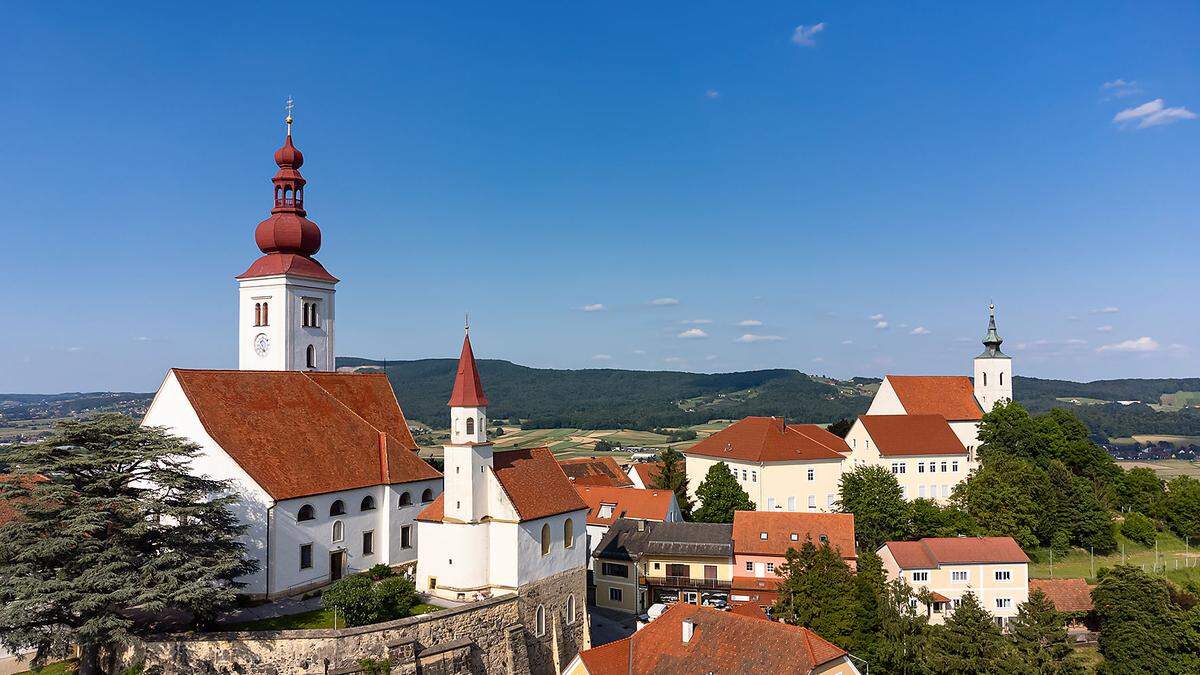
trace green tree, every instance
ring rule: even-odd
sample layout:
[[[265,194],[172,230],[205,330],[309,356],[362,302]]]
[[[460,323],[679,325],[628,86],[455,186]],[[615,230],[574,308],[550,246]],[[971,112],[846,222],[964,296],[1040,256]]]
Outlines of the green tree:
[[[896,579],[886,584],[878,605],[878,633],[870,653],[872,672],[895,673],[914,675],[926,672],[923,659],[930,628],[926,614],[918,611],[911,602],[915,597],[912,588],[907,585],[903,579]]]
[[[875,651],[882,627],[881,604],[885,601],[886,585],[886,575],[880,556],[873,551],[862,551],[857,558],[853,587],[855,616],[853,634],[844,646],[848,651],[870,660]]]
[[[205,625],[236,600],[237,578],[257,571],[258,563],[245,558],[244,545],[237,539],[245,530],[229,509],[235,502],[230,484],[192,475],[188,468],[200,448],[157,428],[146,428],[120,414],[103,414],[87,420],[61,422],[48,439],[35,445],[15,444],[0,448],[0,459],[15,469],[18,478],[0,482],[0,501],[8,504],[16,516],[0,528],[0,643],[10,650],[36,648],[36,664],[75,645],[81,647],[80,673],[98,673],[117,646],[149,632],[153,616],[166,612],[184,612]]]
[[[757,507],[746,492],[737,481],[732,472],[724,462],[718,462],[709,468],[705,478],[697,488],[696,493],[700,506],[693,514],[694,519],[699,522],[722,523],[732,523],[736,511],[753,511]]]
[[[612,443],[604,439],[600,439],[593,445],[593,450],[597,452],[608,452],[612,451],[613,447]]]
[[[853,421],[847,418],[841,418],[827,427],[826,430],[830,433],[840,437],[844,439],[853,426]]]
[[[1033,675],[1071,675],[1084,672],[1083,666],[1074,655],[1071,640],[1066,631],[1064,618],[1040,589],[1032,589],[1027,601],[1019,606],[1017,616],[1010,621],[1008,636],[1013,644],[1021,672]]]
[[[1017,666],[1013,653],[1013,649],[994,622],[992,616],[982,607],[973,593],[968,592],[962,596],[961,603],[946,620],[944,625],[932,627],[925,656],[926,665],[930,672],[940,675],[963,675],[981,673],[1011,673]]]
[[[954,502],[963,508],[981,528],[984,534],[999,536],[1011,536],[1023,547],[1029,548],[1049,539],[1047,503],[1053,503],[1053,492],[1045,472],[1027,460],[992,453],[967,480],[959,483],[954,489]]]
[[[1159,510],[1170,529],[1181,537],[1197,538],[1200,534],[1200,481],[1187,476],[1179,476],[1169,481]]]
[[[667,448],[659,453],[659,460],[662,464],[662,468],[658,473],[652,486],[655,489],[671,490],[675,493],[678,504],[685,520],[691,520],[693,506],[688,491],[688,481],[686,473],[685,458],[679,451],[673,448]]]
[[[1167,580],[1146,574],[1139,568],[1119,564],[1113,568],[1101,568],[1097,585],[1092,594],[1095,612],[1100,624],[1099,649],[1104,658],[1103,671],[1110,673],[1152,672],[1157,673],[1173,672],[1174,655],[1180,644],[1180,609],[1172,603]]]
[[[1123,535],[1133,541],[1148,547],[1154,546],[1156,538],[1156,530],[1153,522],[1146,516],[1138,512],[1134,511],[1126,514],[1120,528]]]
[[[906,532],[908,509],[896,477],[884,466],[860,466],[842,474],[839,483],[840,497],[838,507],[841,512],[854,514],[856,537],[860,550],[877,550],[885,541],[902,538]]]
[[[847,644],[855,635],[856,621],[859,611],[854,574],[839,554],[826,543],[816,547],[809,537],[799,549],[789,548],[785,555],[785,562],[777,572],[783,577],[773,611],[773,616],[789,624],[807,627],[836,644]]]
[[[1117,485],[1117,495],[1118,505],[1121,509],[1141,512],[1145,514],[1151,513],[1155,505],[1164,496],[1163,483],[1154,470],[1146,467],[1135,467],[1124,473]]]
[[[975,534],[978,528],[976,524],[968,513],[956,505],[950,504],[943,506],[930,499],[917,499],[908,503],[907,533],[908,539],[918,539],[926,537],[950,537]]]

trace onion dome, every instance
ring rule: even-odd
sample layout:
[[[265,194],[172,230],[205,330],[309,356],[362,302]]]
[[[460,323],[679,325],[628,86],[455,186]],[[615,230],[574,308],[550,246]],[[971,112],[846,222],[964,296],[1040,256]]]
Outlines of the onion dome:
[[[995,317],[995,308],[994,304],[989,304],[989,323],[986,335],[982,341],[985,349],[979,358],[1009,358],[999,350],[1003,339],[998,335]]]
[[[274,157],[279,169],[272,179],[274,186],[274,205],[271,216],[258,225],[255,234],[256,243],[264,253],[287,253],[310,256],[318,252],[321,245],[321,233],[319,227],[306,217],[304,206],[304,189],[306,182],[298,170],[303,165],[303,154],[294,146],[291,133],[291,115],[287,119],[287,133],[283,146],[276,151]]]

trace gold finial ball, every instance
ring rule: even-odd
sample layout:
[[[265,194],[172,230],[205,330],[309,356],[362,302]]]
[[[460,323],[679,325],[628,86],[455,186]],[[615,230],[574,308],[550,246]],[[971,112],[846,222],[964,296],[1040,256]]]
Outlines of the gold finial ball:
[[[290,114],[285,118],[285,122],[290,125],[291,123],[292,125],[293,120],[292,116]]]
[[[995,307],[994,303],[989,303],[989,311],[994,311]]]

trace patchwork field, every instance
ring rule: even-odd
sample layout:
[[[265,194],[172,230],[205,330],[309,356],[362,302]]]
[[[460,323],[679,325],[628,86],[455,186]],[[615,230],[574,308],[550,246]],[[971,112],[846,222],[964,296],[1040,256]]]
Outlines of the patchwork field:
[[[697,438],[692,440],[671,442],[667,435],[644,431],[625,429],[586,430],[573,428],[535,429],[524,430],[516,427],[503,427],[504,435],[490,437],[497,449],[521,447],[549,447],[558,457],[563,459],[595,455],[594,446],[600,440],[606,440],[615,446],[662,449],[669,447],[684,449],[729,425],[730,421],[719,420],[686,428],[696,432]],[[448,430],[432,430],[417,435],[424,455],[427,451],[435,456],[441,456],[440,444],[448,440]],[[616,458],[628,458],[632,453],[621,451],[607,453]],[[415,433],[419,425],[413,424]]]
[[[1140,467],[1151,468],[1162,478],[1167,479],[1182,475],[1200,478],[1200,463],[1186,460],[1150,460],[1148,461],[1119,461],[1118,465],[1127,470],[1133,468]]]

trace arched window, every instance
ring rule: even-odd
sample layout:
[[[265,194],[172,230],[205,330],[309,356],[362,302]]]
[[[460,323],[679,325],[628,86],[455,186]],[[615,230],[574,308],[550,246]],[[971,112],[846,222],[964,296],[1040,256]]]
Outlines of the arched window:
[[[473,435],[475,432],[475,428],[474,419],[469,416],[466,420],[466,435]]]
[[[984,373],[982,374],[983,380],[983,386],[987,386],[987,377],[986,373]]]
[[[264,302],[262,304],[261,326],[262,325],[264,326],[269,325],[269,310],[268,303]]]
[[[544,606],[540,605],[536,608],[535,617],[535,636],[540,637],[545,635],[546,630],[545,611]]]
[[[306,504],[299,509],[297,516],[297,521],[306,521],[315,519],[315,510],[312,505]]]
[[[541,532],[541,551],[543,556],[549,554],[551,547],[551,533],[549,523],[543,525]]]
[[[999,374],[999,384],[1000,386],[1004,386],[1004,373],[1002,372],[1000,373]]]
[[[305,301],[302,305],[302,326],[307,327],[310,325],[309,318],[309,304]]]
[[[376,509],[375,502],[373,497],[367,494],[362,500],[360,506],[360,511],[367,511]]]
[[[400,495],[398,503],[400,507],[408,506],[412,504],[412,498],[409,492],[405,491]]]
[[[565,520],[563,527],[563,532],[564,548],[573,548],[573,520],[569,518]]]
[[[336,543],[343,541],[344,535],[344,526],[341,520],[333,522],[332,535],[332,542]]]
[[[254,309],[255,313],[254,318],[254,326],[262,326],[261,317],[261,303],[255,303]]]
[[[330,516],[334,516],[341,515],[345,514],[345,506],[343,501],[339,499],[333,502],[330,507],[329,514]]]
[[[315,327],[319,327],[318,307],[318,303],[314,302],[310,304],[310,326]]]
[[[434,498],[432,490],[427,488],[423,491],[421,499],[422,503],[427,503],[433,501]]]
[[[306,353],[306,359],[307,367],[312,368],[316,368],[316,362],[315,345],[308,345]]]
[[[576,609],[574,595],[572,594],[568,596],[565,609],[565,622],[568,626],[574,623],[576,616]]]

